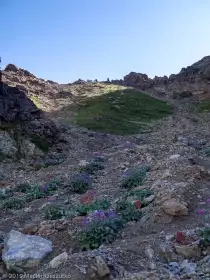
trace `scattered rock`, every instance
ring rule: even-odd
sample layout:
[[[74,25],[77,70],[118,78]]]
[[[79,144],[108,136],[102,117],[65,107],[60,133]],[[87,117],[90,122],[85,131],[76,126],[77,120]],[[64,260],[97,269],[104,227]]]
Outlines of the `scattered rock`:
[[[49,267],[54,269],[57,268],[67,261],[68,258],[68,254],[65,252],[61,254],[56,257],[50,261],[49,266]]]
[[[110,271],[106,263],[100,256],[96,256],[96,261],[97,273],[99,277],[103,277],[110,274]]]
[[[25,235],[17,231],[11,230],[9,234],[6,237],[4,241],[4,247],[2,255],[2,259],[6,265],[6,266],[9,271],[12,270],[21,273],[27,268],[38,267],[43,259],[50,253],[52,252],[52,245],[51,241],[50,241],[38,236]]]
[[[173,216],[187,216],[188,214],[188,210],[185,204],[182,202],[176,199],[169,199],[163,203],[162,208],[166,214]]]
[[[151,260],[154,258],[154,250],[151,248],[149,248],[145,250],[145,253],[147,257]]]
[[[180,155],[178,154],[174,154],[176,155],[172,155],[168,158],[171,160],[175,160],[179,159]]]
[[[195,274],[196,274],[196,264],[194,263],[189,263],[188,260],[184,260],[181,264],[180,266],[180,270],[182,273],[188,275],[186,276],[191,276]]]
[[[155,195],[151,195],[148,197],[144,198],[143,203],[144,204],[149,204],[150,203],[155,199]]]
[[[185,257],[186,258],[191,258],[200,257],[201,255],[201,250],[198,246],[197,244],[193,244],[191,245],[184,245],[178,246],[180,245],[175,245],[176,252],[181,255]]]
[[[164,242],[166,243],[161,243],[160,246],[160,256],[164,258],[164,260],[167,260],[168,262],[172,262],[177,260],[177,256],[174,252],[172,248],[169,243]]]
[[[27,224],[23,229],[22,231],[24,234],[33,235],[38,231],[38,226],[34,224]]]

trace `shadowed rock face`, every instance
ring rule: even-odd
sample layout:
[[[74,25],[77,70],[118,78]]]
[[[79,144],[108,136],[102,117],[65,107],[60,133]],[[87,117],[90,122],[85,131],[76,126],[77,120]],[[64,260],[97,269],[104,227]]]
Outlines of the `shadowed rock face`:
[[[30,121],[41,117],[41,111],[35,105],[27,96],[25,93],[16,87],[11,87],[5,84],[4,83],[0,90],[0,120],[3,121],[7,122],[24,121]]]

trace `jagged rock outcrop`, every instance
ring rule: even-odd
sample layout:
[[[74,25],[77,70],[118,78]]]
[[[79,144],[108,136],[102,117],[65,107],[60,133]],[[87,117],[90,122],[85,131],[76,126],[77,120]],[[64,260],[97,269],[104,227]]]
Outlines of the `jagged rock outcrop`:
[[[173,98],[186,98],[194,96],[198,96],[200,99],[205,98],[210,98],[210,56],[206,56],[197,62],[185,68],[182,68],[178,74],[173,74],[169,76],[159,77],[155,76],[153,79],[149,78],[146,74],[131,72],[125,76],[123,80],[113,80],[112,83],[127,86],[131,86],[136,87],[140,89],[145,90],[156,93],[160,95],[167,95]]]
[[[5,84],[4,84],[1,89],[0,96],[0,121],[8,122],[25,121],[30,121],[41,117],[41,112],[35,105],[27,96],[25,93],[16,87],[11,87]]]

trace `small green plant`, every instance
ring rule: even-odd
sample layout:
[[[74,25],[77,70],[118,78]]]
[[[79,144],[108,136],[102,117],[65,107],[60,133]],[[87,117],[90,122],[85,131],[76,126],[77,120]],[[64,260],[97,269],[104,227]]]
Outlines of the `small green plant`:
[[[92,175],[96,173],[94,172],[100,171],[98,170],[103,170],[104,168],[103,164],[102,163],[97,161],[92,161],[94,162],[89,163],[86,165],[82,167],[81,167],[80,171],[83,172],[85,172]]]
[[[129,221],[138,221],[142,216],[142,214],[140,210],[135,208],[135,204],[131,203],[127,201],[126,197],[123,198],[117,202],[116,209],[116,210],[122,217],[125,223]]]
[[[80,234],[80,241],[83,248],[84,249],[88,250],[89,249],[95,249],[99,247],[103,244],[107,244],[113,242],[120,230],[122,229],[123,225],[123,220],[119,217],[113,217],[115,218],[110,218],[98,221],[93,222],[84,229]]]
[[[123,178],[121,186],[124,188],[130,189],[134,187],[136,187],[143,184],[146,178],[147,172],[149,172],[150,168],[151,167],[145,166],[138,166],[133,168],[132,168],[125,171],[123,175]]]
[[[22,198],[12,197],[7,199],[6,199],[2,202],[0,207],[3,209],[11,209],[18,210],[24,207],[25,205],[25,200]]]
[[[97,200],[94,202],[90,204],[81,204],[77,207],[76,211],[81,215],[84,216],[82,215],[87,215],[89,211],[90,212],[91,212],[95,210],[107,210],[110,206],[110,202],[107,200],[105,199],[101,199],[103,200]]]
[[[91,183],[91,179],[88,173],[84,172],[82,172],[74,175],[70,183],[70,188],[75,192],[81,194],[85,193],[90,187]]]
[[[208,100],[202,100],[204,101],[200,101],[198,104],[198,110],[201,112],[206,111],[210,111],[210,101]]]
[[[124,222],[133,221],[138,221],[142,216],[142,215],[141,211],[137,210],[133,204],[129,203],[128,203],[125,209],[121,211],[122,219],[123,217]]]
[[[210,147],[206,148],[203,150],[203,152],[206,157],[210,157]]]
[[[131,196],[135,198],[137,199],[135,200],[139,200],[143,205],[141,206],[147,206],[143,204],[144,199],[152,195],[153,195],[153,191],[148,189],[143,189],[145,190],[132,190],[128,192],[127,197]]]
[[[4,189],[0,190],[0,200],[4,200],[7,199],[13,195],[13,190],[9,189],[5,189],[3,190]]]
[[[57,190],[60,184],[61,184],[61,180],[57,179],[54,179],[47,184],[46,185],[46,189],[49,194],[50,194]]]
[[[61,207],[57,205],[51,204],[52,205],[47,205],[44,209],[44,214],[46,219],[54,220],[62,218],[64,215],[65,217],[65,210]]]
[[[20,184],[15,187],[15,191],[18,192],[27,193],[31,191],[32,187],[29,183],[23,183],[21,184]]]
[[[210,227],[205,227],[204,229],[200,230],[200,234],[201,238],[200,243],[201,246],[210,246]]]

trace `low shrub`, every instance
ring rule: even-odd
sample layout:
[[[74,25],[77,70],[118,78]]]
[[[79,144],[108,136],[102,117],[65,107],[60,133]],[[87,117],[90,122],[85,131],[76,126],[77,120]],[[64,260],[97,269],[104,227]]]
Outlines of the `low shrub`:
[[[205,227],[205,228],[200,230],[200,234],[201,238],[200,243],[201,246],[210,246],[210,227],[208,226],[209,227]]]
[[[7,210],[5,209],[11,209],[18,210],[24,207],[25,205],[25,200],[22,198],[12,197],[7,199],[6,199],[1,203],[0,208]]]
[[[123,176],[122,182],[121,186],[124,188],[130,189],[134,187],[136,187],[143,184],[146,178],[147,172],[149,172],[150,168],[150,167],[143,165],[144,166],[139,166],[126,170]]]
[[[33,186],[28,183],[21,183],[23,184],[19,184],[15,187],[14,191],[18,192],[27,193],[31,191],[32,187]]]
[[[60,206],[53,204],[49,204],[51,205],[47,205],[44,209],[44,214],[46,219],[54,220],[62,218],[64,215],[65,217],[65,210]]]
[[[140,210],[138,209],[136,209],[135,204],[134,204],[127,202],[126,198],[124,198],[118,201],[116,206],[116,210],[122,217],[125,223],[129,221],[138,221],[142,216],[142,214]]]
[[[86,192],[90,187],[91,185],[91,179],[88,173],[84,172],[80,172],[80,173],[75,174],[72,179],[70,183],[70,188],[76,193],[82,194]]]
[[[131,196],[135,198],[135,199],[140,201],[142,205],[143,206],[145,206],[148,205],[144,203],[144,199],[152,195],[153,195],[153,191],[148,189],[143,189],[145,190],[132,190],[127,193],[127,197]]]
[[[128,203],[125,208],[125,209],[120,212],[122,213],[120,213],[125,223],[131,221],[138,221],[142,216],[142,212],[137,209],[136,209],[134,205],[130,203]]]
[[[89,222],[86,222],[85,227],[80,234],[80,241],[83,249],[95,249],[99,247],[103,244],[107,244],[113,242],[117,236],[119,232],[123,227],[123,221],[120,216],[115,215],[111,217],[105,215],[104,217],[100,217]]]
[[[77,207],[76,211],[81,215],[86,215],[90,212],[94,211],[95,210],[107,210],[110,206],[110,202],[106,199],[100,199],[102,200],[97,200],[89,204],[81,204]]]

